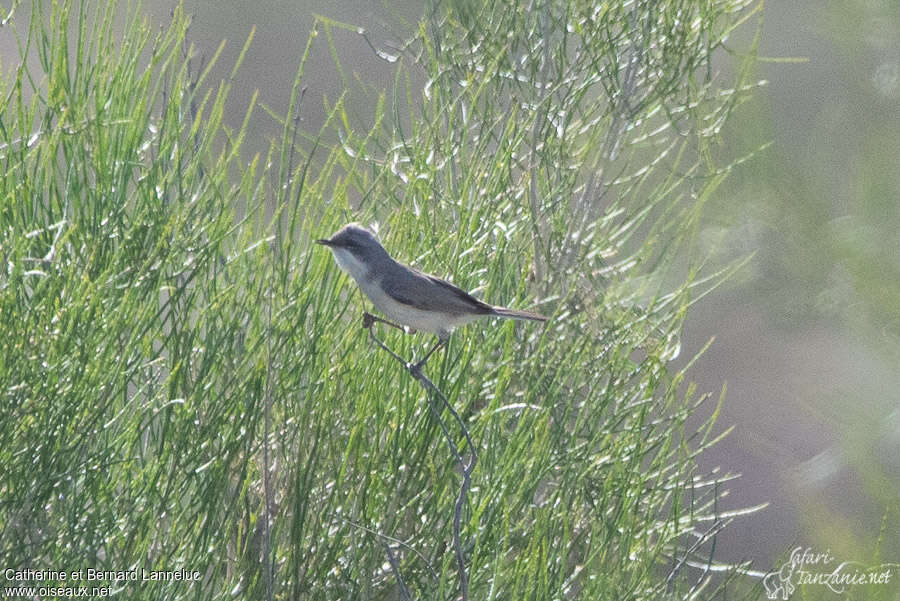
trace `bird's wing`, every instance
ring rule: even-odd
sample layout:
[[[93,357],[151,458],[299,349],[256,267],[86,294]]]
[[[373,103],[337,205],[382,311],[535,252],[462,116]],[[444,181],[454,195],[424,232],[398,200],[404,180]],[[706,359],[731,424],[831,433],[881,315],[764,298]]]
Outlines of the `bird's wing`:
[[[441,296],[446,297],[448,292],[452,294],[453,304],[457,303],[468,312],[472,312],[480,314],[489,314],[493,313],[493,307],[485,302],[481,301],[462,289],[440,278],[434,276],[424,275],[442,292]]]
[[[421,310],[440,311],[455,315],[468,313],[485,314],[493,314],[493,307],[475,298],[465,291],[446,281],[410,268],[409,271],[390,270],[392,275],[386,276],[382,285],[394,300]]]

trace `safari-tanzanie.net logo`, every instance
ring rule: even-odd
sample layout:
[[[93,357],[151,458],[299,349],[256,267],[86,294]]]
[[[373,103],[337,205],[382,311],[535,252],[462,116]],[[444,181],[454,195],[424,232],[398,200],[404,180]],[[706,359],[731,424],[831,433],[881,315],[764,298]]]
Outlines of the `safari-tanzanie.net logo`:
[[[764,577],[763,582],[768,599],[772,600],[787,601],[798,587],[826,587],[836,594],[843,594],[853,587],[865,585],[885,585],[890,584],[898,567],[898,563],[884,563],[869,567],[859,561],[839,561],[829,550],[818,552],[811,548],[796,547],[791,553],[790,558],[778,570],[767,573]]]

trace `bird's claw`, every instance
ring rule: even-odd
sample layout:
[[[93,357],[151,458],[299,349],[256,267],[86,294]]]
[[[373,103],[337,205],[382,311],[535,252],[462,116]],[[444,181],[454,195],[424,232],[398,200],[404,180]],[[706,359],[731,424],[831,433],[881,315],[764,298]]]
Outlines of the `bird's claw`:
[[[392,327],[405,331],[402,326],[382,318],[376,316],[367,312],[363,312],[363,320],[362,327],[365,329],[371,329],[372,325],[377,322],[380,322]]]
[[[422,373],[421,368],[423,367],[423,363],[424,362],[420,361],[415,363],[407,363],[406,367],[413,376],[417,378],[421,377]]]

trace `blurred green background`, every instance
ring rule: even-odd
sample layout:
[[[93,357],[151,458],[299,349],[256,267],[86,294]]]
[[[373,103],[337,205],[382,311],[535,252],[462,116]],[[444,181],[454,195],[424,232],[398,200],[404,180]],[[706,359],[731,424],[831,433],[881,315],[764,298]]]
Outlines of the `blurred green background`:
[[[769,508],[744,520],[722,538],[731,559],[743,557],[763,562],[797,545],[829,548],[840,558],[861,561],[900,558],[900,401],[897,366],[900,362],[900,110],[900,3],[890,2],[781,2],[766,2],[759,48],[758,77],[769,84],[736,113],[725,138],[743,141],[735,156],[771,141],[772,145],[734,172],[710,214],[702,239],[719,258],[756,253],[752,262],[721,291],[696,307],[686,326],[686,348],[692,350],[715,335],[715,343],[693,372],[702,389],[714,388],[724,377],[729,391],[720,424],[735,424],[735,431],[706,462],[741,471],[743,478],[733,489],[734,504],[772,503]]]
[[[764,3],[754,78],[768,82],[733,117],[723,135],[730,154],[722,163],[770,145],[734,171],[711,206],[700,238],[713,262],[722,263],[756,253],[740,273],[697,305],[688,318],[682,357],[691,357],[713,336],[716,340],[692,371],[700,390],[717,392],[725,381],[728,389],[719,427],[735,426],[733,433],[700,460],[703,467],[742,473],[727,500],[731,509],[770,502],[764,511],[741,518],[718,538],[719,560],[752,560],[759,570],[777,567],[785,553],[797,545],[830,548],[839,558],[864,562],[900,560],[900,312],[900,3],[889,0],[822,1],[784,0]],[[283,66],[293,64],[317,13],[366,28],[370,41],[381,49],[398,43],[395,24],[419,19],[421,2],[260,2],[185,2],[186,12],[194,15],[191,38],[209,55],[223,38],[230,40],[218,65],[223,77],[253,25],[257,35],[229,100],[238,123],[254,90],[260,89],[261,101],[276,107],[286,106],[292,75]],[[374,90],[391,87],[392,66],[376,56],[363,39],[344,37],[340,51],[350,77],[361,72]],[[320,97],[336,98],[342,88],[323,46],[310,59],[308,74],[321,77],[304,110],[307,127],[313,131],[324,116]],[[260,110],[245,150],[263,152],[277,128]],[[736,52],[747,48],[755,31],[751,22],[731,45]],[[146,8],[157,20],[166,16],[170,3],[147,3]],[[723,72],[736,67],[723,62]]]
[[[715,341],[691,372],[701,391],[717,392],[725,380],[728,391],[718,427],[735,426],[733,433],[700,459],[701,467],[741,473],[726,500],[729,510],[769,502],[769,508],[740,519],[718,537],[718,560],[751,560],[760,571],[779,566],[781,557],[796,545],[830,549],[838,558],[868,563],[900,560],[900,307],[900,4],[896,0],[780,0],[764,4],[754,79],[769,82],[739,108],[723,133],[729,155],[721,158],[722,164],[772,143],[736,169],[719,191],[702,228],[701,243],[714,265],[755,254],[743,270],[697,305],[688,318],[682,357],[691,357],[713,336]],[[296,63],[317,14],[364,27],[376,48],[397,44],[395,23],[416,22],[423,7],[418,1],[257,2],[185,2],[185,11],[194,16],[189,39],[209,57],[224,38],[229,41],[211,76],[213,80],[226,77],[253,25],[256,36],[228,100],[232,123],[239,124],[256,89],[262,102],[284,112]],[[336,98],[342,88],[325,44],[317,47],[308,64],[311,100],[304,108],[305,130],[316,131],[324,115],[321,97]],[[391,86],[392,65],[377,57],[362,36],[345,36],[339,50],[349,78],[360,72],[374,93]],[[263,152],[281,129],[261,111],[254,113],[245,153]],[[157,23],[166,21],[171,2],[145,2],[144,9]],[[749,47],[753,25],[740,30],[735,50]],[[1,56],[15,56],[14,46],[0,48]]]

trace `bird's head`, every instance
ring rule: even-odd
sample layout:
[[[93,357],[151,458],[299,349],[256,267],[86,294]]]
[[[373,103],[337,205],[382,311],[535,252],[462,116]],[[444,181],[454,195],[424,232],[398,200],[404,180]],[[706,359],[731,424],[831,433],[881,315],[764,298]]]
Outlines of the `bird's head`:
[[[373,233],[359,224],[354,222],[346,225],[339,230],[330,238],[316,240],[317,243],[327,246],[332,250],[339,249],[344,249],[358,256],[366,253],[366,251],[375,251],[383,248]]]
[[[385,259],[390,260],[390,256],[372,232],[357,223],[349,223],[339,230],[331,238],[315,240],[317,243],[327,246],[332,252],[339,266],[358,280]]]

